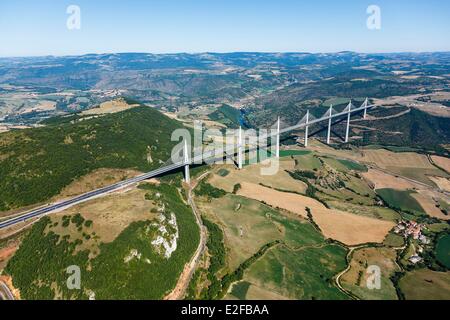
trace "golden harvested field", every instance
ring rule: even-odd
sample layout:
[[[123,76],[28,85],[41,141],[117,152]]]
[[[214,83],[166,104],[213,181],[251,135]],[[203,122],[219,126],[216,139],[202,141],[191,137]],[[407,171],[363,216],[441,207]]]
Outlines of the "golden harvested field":
[[[246,300],[287,300],[290,299],[286,297],[275,292],[264,289],[256,285],[252,284],[251,284],[247,292],[246,296]]]
[[[59,221],[65,215],[71,215],[79,213],[87,220],[92,220],[93,224],[92,231],[96,233],[100,241],[106,243],[111,242],[131,223],[135,221],[148,220],[155,218],[156,214],[149,212],[154,206],[152,202],[144,199],[146,191],[139,189],[131,190],[112,194],[83,203],[59,212],[51,217],[52,221]],[[74,225],[64,228],[60,222],[57,227],[51,228],[55,233],[63,235],[70,234],[68,235],[82,236],[75,230],[71,230]]]
[[[280,159],[279,163],[280,165],[278,172],[274,175],[261,175],[260,169],[265,167],[268,165],[261,164],[257,164],[245,166],[242,170],[237,170],[233,165],[222,166],[230,172],[224,178],[217,174],[212,175],[209,181],[215,187],[220,188],[228,192],[232,192],[234,185],[243,181],[257,184],[262,183],[273,188],[302,193],[306,191],[306,185],[301,181],[293,179],[285,170],[289,170],[294,171],[295,162],[291,159]]]
[[[442,190],[450,192],[450,179],[441,177],[435,177],[429,176],[429,180],[430,179]]]
[[[363,152],[360,150],[350,150],[352,151],[347,150],[335,149],[315,139],[311,139],[308,149],[323,154],[335,156],[339,158],[344,158],[353,160],[357,161],[361,161],[363,157]]]
[[[372,242],[381,243],[387,234],[395,225],[393,222],[380,220],[352,214],[338,210],[327,209],[324,205],[317,200],[296,194],[282,192],[258,185],[246,182],[241,182],[242,187],[238,192],[239,195],[257,200],[262,201],[274,207],[284,209],[307,218],[306,207],[310,208],[314,220],[321,229],[325,237],[334,239],[348,245],[354,245]]]
[[[345,288],[363,299],[377,300],[382,299],[396,300],[397,297],[395,288],[389,278],[395,271],[399,271],[399,269],[395,262],[396,256],[396,252],[394,249],[384,248],[363,248],[354,251],[350,264],[350,269],[341,276],[341,283]],[[381,286],[380,290],[370,290],[367,286],[367,280],[370,275],[367,271],[368,266],[372,265],[375,265],[379,267],[381,271]]]
[[[375,149],[373,150],[364,150],[363,153],[364,155],[361,161],[372,163],[382,168],[394,167],[411,168],[434,169],[436,168],[431,164],[426,156],[421,154],[409,152],[396,153],[383,149]]]
[[[99,115],[106,114],[115,113],[127,110],[132,108],[138,106],[138,104],[133,104],[131,105],[126,102],[123,98],[119,98],[114,100],[108,101],[101,103],[98,107],[83,111],[80,115]]]
[[[437,206],[436,208],[436,202],[433,198],[434,196],[433,192],[432,192],[425,190],[420,190],[418,191],[420,192],[416,193],[410,195],[415,198],[419,203],[428,215],[434,217],[444,220],[446,220],[450,219],[450,217],[445,215]]]
[[[401,215],[392,209],[378,206],[369,206],[361,205],[343,201],[329,200],[325,202],[332,208],[354,214],[370,217],[378,219],[395,221],[400,219]]]
[[[368,171],[361,174],[364,178],[372,184],[375,190],[378,189],[389,188],[393,189],[402,190],[412,189],[418,186],[417,185],[405,179],[388,174],[376,169],[369,169]]]
[[[432,160],[436,165],[450,173],[450,159],[448,158],[437,156],[431,156]]]

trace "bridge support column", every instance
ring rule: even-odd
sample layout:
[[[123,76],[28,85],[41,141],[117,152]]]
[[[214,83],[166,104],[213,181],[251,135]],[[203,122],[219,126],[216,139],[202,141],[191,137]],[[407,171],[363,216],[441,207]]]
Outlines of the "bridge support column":
[[[305,135],[305,139],[304,146],[307,147],[308,145],[308,141],[309,127],[308,122],[309,124],[309,110],[307,110],[306,119]]]
[[[280,156],[280,117],[278,117],[277,123],[277,127],[276,144],[276,157],[279,158]]]
[[[367,113],[368,99],[366,98],[364,102],[364,110],[363,119],[366,119]]]
[[[331,132],[331,128],[332,120],[331,115],[332,117],[332,105],[330,105],[329,114],[328,126],[327,137],[327,144],[330,144]]]
[[[241,169],[242,169],[243,165],[243,152],[242,129],[243,128],[239,127],[238,140],[238,168]]]
[[[346,127],[345,142],[346,144],[349,140],[349,135],[350,125],[351,109],[351,102],[349,105],[349,109],[347,115],[347,123]]]
[[[190,179],[189,164],[189,155],[187,143],[187,140],[185,140],[184,153],[184,159],[185,167],[184,165],[185,173],[185,181],[188,185],[190,183]]]

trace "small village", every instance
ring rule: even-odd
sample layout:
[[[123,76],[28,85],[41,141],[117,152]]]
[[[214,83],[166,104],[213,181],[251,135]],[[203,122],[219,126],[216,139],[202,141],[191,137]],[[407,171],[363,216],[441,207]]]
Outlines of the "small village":
[[[402,236],[406,239],[411,238],[418,241],[423,245],[427,245],[431,242],[422,232],[425,226],[414,221],[409,221],[401,220],[394,229],[394,233],[398,234]],[[424,251],[423,246],[418,245],[416,249],[417,249],[415,253],[408,259],[412,264],[416,264],[422,261],[424,259],[418,255]]]

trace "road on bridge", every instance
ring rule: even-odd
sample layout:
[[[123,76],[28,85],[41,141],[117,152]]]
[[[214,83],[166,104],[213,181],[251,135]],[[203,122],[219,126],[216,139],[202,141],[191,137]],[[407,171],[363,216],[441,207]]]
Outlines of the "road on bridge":
[[[124,188],[134,184],[178,169],[190,164],[202,163],[205,159],[209,159],[210,163],[227,158],[234,157],[237,153],[233,145],[231,149],[223,150],[222,156],[217,156],[214,149],[191,159],[188,164],[182,161],[162,167],[139,176],[132,178],[95,190],[83,194],[70,199],[59,202],[35,209],[12,218],[0,222],[0,230],[28,220],[37,217],[68,208],[75,205],[97,197],[103,196],[107,194]],[[324,116],[306,123],[302,123],[279,130],[277,133],[270,133],[259,137],[260,141],[270,138],[292,131],[307,127],[320,122],[339,117],[346,116],[350,113],[356,113],[373,108],[375,106],[363,105],[364,106],[333,114]],[[251,150],[245,150],[248,152],[259,149],[256,147]]]

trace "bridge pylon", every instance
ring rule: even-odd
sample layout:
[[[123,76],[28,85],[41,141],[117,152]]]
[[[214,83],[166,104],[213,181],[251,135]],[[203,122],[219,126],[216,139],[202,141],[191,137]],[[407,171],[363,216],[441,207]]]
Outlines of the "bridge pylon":
[[[308,141],[309,127],[308,122],[309,124],[309,110],[307,110],[306,117],[305,135],[304,146],[307,147],[308,145]]]
[[[188,149],[187,140],[185,140],[184,151],[184,161],[185,177],[185,181],[188,185],[190,182],[190,176],[189,167],[190,163],[189,158],[189,154]]]
[[[331,103],[328,113],[329,118],[328,122],[327,139],[327,144],[330,144],[331,132],[332,118],[332,114],[333,106]]]
[[[276,157],[279,158],[280,156],[280,117],[278,117],[277,122],[277,127],[276,144]]]
[[[367,115],[367,114],[368,98],[366,98],[363,104],[364,108],[363,120],[364,119],[366,119]]]
[[[240,125],[238,133],[238,168],[241,169],[243,168],[243,139],[242,132],[242,128]]]
[[[346,106],[347,116],[346,132],[345,135],[345,142],[346,144],[349,140],[350,121],[351,115],[352,104],[351,100],[350,101],[347,107]]]

